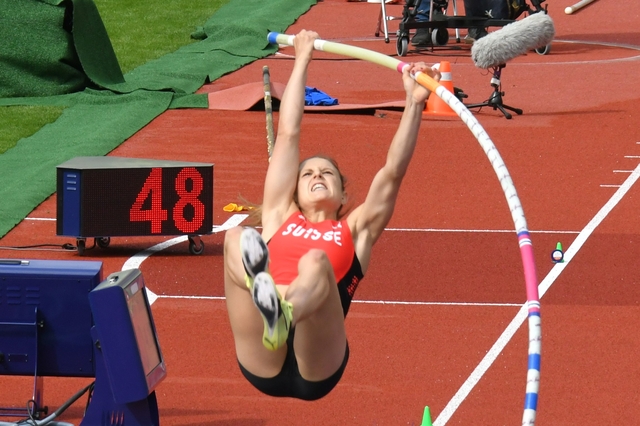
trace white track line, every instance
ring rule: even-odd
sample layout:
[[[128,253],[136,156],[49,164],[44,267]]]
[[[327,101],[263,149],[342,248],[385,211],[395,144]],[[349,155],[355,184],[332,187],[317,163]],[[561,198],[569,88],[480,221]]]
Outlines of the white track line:
[[[521,307],[523,304],[505,303],[488,303],[480,302],[476,303],[468,302],[429,302],[389,301],[377,300],[379,301],[371,300],[353,300],[352,303],[367,304],[394,305],[432,306],[436,305],[439,306],[472,306],[495,307]],[[218,300],[223,301],[227,298],[223,296],[185,296],[163,295],[157,295],[156,298],[167,299],[178,299],[201,300]]]
[[[427,306],[480,306],[503,307],[519,307],[523,304],[500,303],[472,302],[434,302],[404,301],[360,300],[353,300],[352,303],[370,304],[393,305],[404,305]]]
[[[150,256],[172,246],[183,242],[187,240],[189,236],[183,235],[157,244],[138,253],[126,260],[120,270],[139,269],[141,264]],[[385,231],[418,232],[448,232],[471,233],[513,233],[513,230],[477,230],[443,229],[427,228],[423,229],[401,228],[386,228]],[[248,215],[244,214],[234,214],[222,226],[214,226],[212,233],[222,232],[240,224]],[[150,304],[152,304],[159,298],[212,299],[217,301],[218,297],[205,297],[157,295],[146,286],[146,290]],[[530,233],[576,234],[576,231],[530,231]],[[382,301],[376,302],[362,301],[359,303],[402,304],[409,304],[414,302],[396,302]],[[514,305],[506,304],[476,304],[480,306],[521,306],[518,304]],[[417,302],[425,304],[441,304],[438,302]],[[459,305],[475,305],[463,302]],[[221,300],[225,300],[223,296]]]
[[[440,232],[463,233],[515,233],[514,229],[458,229],[436,228],[385,228],[385,231],[398,232]],[[578,234],[580,231],[560,230],[529,230],[529,234]],[[56,218],[27,217],[25,220],[43,221],[56,221]],[[219,232],[227,229],[226,223],[218,227],[214,227],[213,233]],[[181,240],[175,242],[178,243],[184,241],[184,237],[176,237]],[[173,243],[161,248],[162,249],[166,248],[175,244]],[[621,172],[630,173],[633,171],[614,171],[615,172]]]
[[[122,270],[135,269],[139,268],[143,261],[153,254],[172,246],[188,240],[188,236],[184,235],[163,242],[146,249],[130,258],[123,264]],[[244,214],[233,214],[222,226],[213,226],[212,233],[222,232],[240,224],[248,215]],[[146,290],[150,305],[153,304],[158,297],[147,286]]]
[[[640,55],[635,55],[621,58],[605,59],[577,61],[567,61],[543,62],[545,63],[535,62],[514,63],[510,66],[529,66],[552,65],[575,65],[586,64],[588,65],[600,63],[611,63],[635,61],[640,60]],[[617,43],[577,40],[570,40],[554,39],[552,43],[580,44],[620,48],[635,51],[640,51],[640,46],[621,43]],[[341,43],[347,43],[355,41],[379,41],[379,38],[363,39],[365,38],[336,38],[326,40]],[[271,58],[281,57],[294,60],[295,56],[277,51]],[[475,66],[474,64],[458,63],[455,67],[466,66]],[[345,62],[349,60],[353,61],[358,59],[345,59]],[[280,47],[288,47],[286,44]]]
[[[385,228],[385,231],[415,232],[440,232],[463,233],[515,233],[514,229],[508,230],[507,229],[501,230],[479,229],[449,229],[427,228]],[[578,234],[578,231],[569,231],[545,230],[533,231],[529,230],[530,234],[538,233],[551,234]]]
[[[433,426],[444,426],[496,359],[527,317],[527,307],[525,303],[489,351],[445,407],[433,424]],[[640,163],[621,186],[579,234],[565,253],[565,262],[556,264],[539,285],[539,297],[541,298],[546,292],[593,232],[640,177]]]
[[[459,229],[437,228],[385,228],[385,231],[398,232],[441,232],[464,233],[514,233],[514,229]],[[529,234],[578,234],[580,231],[560,230],[529,230]],[[25,217],[25,220],[46,221],[56,221],[56,218]],[[228,229],[226,223],[218,227],[213,227],[213,233],[219,232]],[[613,173],[632,173],[632,170],[614,170]],[[173,243],[163,248],[174,245]],[[185,241],[183,239],[177,242]]]
[[[122,270],[134,269],[139,268],[143,261],[152,255],[167,248],[185,241],[189,239],[187,235],[183,235],[163,242],[146,249],[129,258],[123,265]],[[240,224],[248,215],[232,215],[222,226],[213,226],[212,233],[222,232]]]

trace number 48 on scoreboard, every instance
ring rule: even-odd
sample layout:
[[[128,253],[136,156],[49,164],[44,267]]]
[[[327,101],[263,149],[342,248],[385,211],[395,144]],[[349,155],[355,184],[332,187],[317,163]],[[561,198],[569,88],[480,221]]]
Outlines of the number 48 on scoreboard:
[[[94,237],[99,245],[107,246],[110,236],[187,235],[191,236],[211,233],[213,224],[213,164],[114,157],[77,157],[57,166],[57,235],[78,237],[79,247],[87,237]]]

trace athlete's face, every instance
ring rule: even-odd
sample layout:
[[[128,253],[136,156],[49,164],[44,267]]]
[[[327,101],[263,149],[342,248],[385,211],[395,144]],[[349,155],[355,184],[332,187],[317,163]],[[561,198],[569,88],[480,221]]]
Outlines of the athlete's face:
[[[343,187],[340,174],[334,165],[327,159],[316,157],[312,157],[304,162],[301,167],[298,178],[298,202],[303,210],[309,205],[321,205],[337,212],[344,201],[344,196]]]

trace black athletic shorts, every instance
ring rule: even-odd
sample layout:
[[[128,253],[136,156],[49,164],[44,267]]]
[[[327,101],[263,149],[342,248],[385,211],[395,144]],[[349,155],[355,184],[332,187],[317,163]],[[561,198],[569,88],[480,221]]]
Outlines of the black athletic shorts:
[[[319,381],[309,381],[304,379],[300,374],[293,347],[293,338],[295,329],[292,329],[287,340],[288,351],[281,371],[275,377],[269,378],[262,378],[254,375],[248,371],[239,363],[240,370],[249,382],[261,392],[274,397],[290,397],[310,401],[319,399],[327,395],[337,384],[341,378],[348,362],[349,354],[348,341],[346,346],[344,359],[342,364],[334,374],[325,380]]]

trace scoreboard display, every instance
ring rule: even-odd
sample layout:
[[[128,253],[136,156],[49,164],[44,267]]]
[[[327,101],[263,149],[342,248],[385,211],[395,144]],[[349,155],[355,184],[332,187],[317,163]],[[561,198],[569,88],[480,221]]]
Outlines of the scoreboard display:
[[[213,164],[101,156],[97,157],[77,157],[57,166],[57,235],[81,238],[92,237],[165,235],[199,235],[211,233],[213,224]]]

